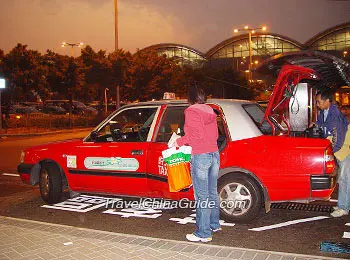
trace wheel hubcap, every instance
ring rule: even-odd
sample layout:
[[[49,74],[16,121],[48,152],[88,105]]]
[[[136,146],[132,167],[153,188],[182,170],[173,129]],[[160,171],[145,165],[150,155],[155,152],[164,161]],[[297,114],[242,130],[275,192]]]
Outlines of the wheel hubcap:
[[[248,188],[245,186],[239,183],[229,183],[224,186],[221,190],[219,196],[222,203],[221,204],[221,208],[225,213],[230,215],[237,216],[245,214],[250,208],[252,204],[252,196]]]

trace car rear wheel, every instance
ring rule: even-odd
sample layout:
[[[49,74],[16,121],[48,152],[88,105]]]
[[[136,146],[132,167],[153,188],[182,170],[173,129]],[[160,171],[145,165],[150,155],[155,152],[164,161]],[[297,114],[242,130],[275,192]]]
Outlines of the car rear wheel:
[[[46,163],[42,165],[40,173],[40,180],[39,184],[41,196],[43,200],[49,204],[53,204],[59,202],[61,198],[62,192],[62,181],[61,174],[57,166],[53,164],[47,163]]]
[[[219,179],[218,188],[219,197],[221,202],[220,206],[220,210],[221,216],[224,220],[231,222],[247,222],[257,217],[261,210],[262,206],[262,196],[259,188],[255,181],[248,177],[240,175],[228,175]]]

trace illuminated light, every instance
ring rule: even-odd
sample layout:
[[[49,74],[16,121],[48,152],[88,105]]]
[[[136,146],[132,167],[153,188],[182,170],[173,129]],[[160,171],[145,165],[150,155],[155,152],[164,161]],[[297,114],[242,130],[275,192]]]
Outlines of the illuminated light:
[[[244,57],[243,55],[243,59],[246,59],[245,55]]]
[[[22,117],[20,115],[15,115],[17,116],[14,118],[19,119]]]
[[[249,70],[245,70],[245,73],[249,73]]]
[[[325,151],[324,159],[325,163],[325,168],[326,173],[330,174],[333,173],[333,172],[335,168],[335,159],[333,153],[332,147],[330,145]]]
[[[238,29],[234,29],[234,33],[238,33]]]
[[[254,34],[255,32],[255,30],[252,30],[251,33]]]
[[[339,96],[339,93],[335,93],[336,96]]]
[[[246,30],[249,28],[247,24],[244,28]]]
[[[244,46],[240,45],[238,46],[241,48]]]
[[[263,30],[261,31],[266,31],[267,29],[266,25],[265,27],[264,25],[261,29]]]
[[[346,51],[342,52],[346,55],[348,52]]]
[[[260,62],[257,60],[253,62],[256,64],[258,64]]]

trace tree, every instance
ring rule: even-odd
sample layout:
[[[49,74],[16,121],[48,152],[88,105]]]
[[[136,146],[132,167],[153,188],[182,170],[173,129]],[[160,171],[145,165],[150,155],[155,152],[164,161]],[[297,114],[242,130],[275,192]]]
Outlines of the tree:
[[[65,97],[71,99],[75,96],[77,96],[81,93],[82,87],[85,81],[85,76],[83,72],[83,65],[80,59],[76,59],[72,57],[67,56],[63,56],[49,50],[48,50],[43,59],[44,64],[47,66],[47,80],[51,87],[51,90],[60,94]]]
[[[109,72],[106,55],[106,51],[101,50],[96,52],[88,45],[82,49],[80,58],[84,66],[84,71],[85,75],[86,83],[83,88],[83,97],[84,101],[101,100],[103,99],[103,93],[105,88],[109,86],[109,76],[110,78]]]
[[[42,58],[39,52],[27,49],[27,45],[23,45],[19,43],[16,47],[11,50],[8,54],[4,56],[2,64],[3,71],[6,78],[9,83],[8,86],[9,86],[8,90],[9,96],[12,102],[23,100],[28,100],[33,98],[33,91],[35,91],[42,95],[48,92],[48,87],[45,75],[46,70],[42,63]]]
[[[118,49],[118,50],[113,52],[108,55],[107,59],[108,73],[109,71],[110,88],[111,94],[115,96],[115,98],[117,94],[116,89],[118,85],[120,87],[120,91],[119,95],[121,100],[125,100],[127,98],[128,94],[126,86],[129,79],[129,69],[132,63],[132,57],[131,53],[122,49]]]
[[[139,52],[133,56],[132,64],[130,68],[130,83],[128,86],[128,98],[132,100],[137,100],[144,101],[142,100],[160,99],[163,95],[164,92],[171,90],[170,83],[174,75],[175,71],[180,71],[176,69],[177,65],[172,59],[166,57],[165,55],[159,56],[156,51],[152,50],[147,52]]]

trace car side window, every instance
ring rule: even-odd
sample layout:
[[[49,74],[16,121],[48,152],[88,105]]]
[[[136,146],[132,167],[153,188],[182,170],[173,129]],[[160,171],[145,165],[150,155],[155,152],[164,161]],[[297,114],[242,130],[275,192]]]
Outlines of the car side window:
[[[157,110],[157,108],[133,108],[131,109],[126,109],[121,111],[111,118],[97,133],[97,135],[94,140],[96,142],[143,142],[147,141],[148,135]]]
[[[215,114],[216,112],[217,118],[216,116],[218,128],[218,137],[217,144],[220,152],[226,146],[227,140],[225,129],[224,121],[222,117],[222,116],[218,110],[214,109]]]
[[[185,119],[184,114],[184,110],[188,107],[168,107],[163,116],[160,125],[158,129],[158,133],[157,135],[156,142],[168,142],[173,132],[174,132],[179,135],[183,136],[184,134],[184,130],[183,130]]]

